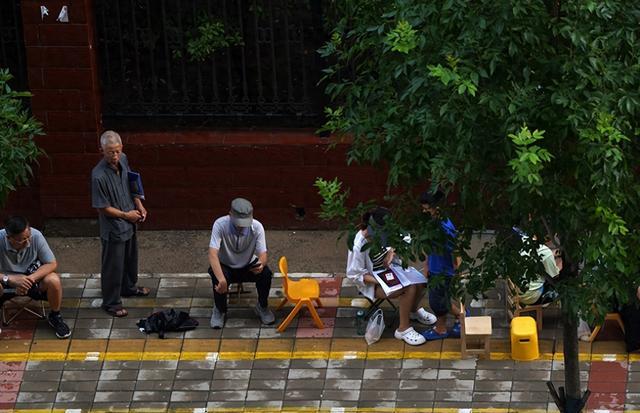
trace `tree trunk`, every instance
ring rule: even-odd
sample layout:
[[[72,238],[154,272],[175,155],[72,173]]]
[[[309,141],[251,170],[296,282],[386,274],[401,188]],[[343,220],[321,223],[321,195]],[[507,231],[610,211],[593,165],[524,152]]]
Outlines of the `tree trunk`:
[[[578,321],[577,315],[568,309],[569,306],[563,305],[561,309],[563,326],[564,371],[565,381],[565,413],[578,413],[581,409],[579,405],[581,397],[580,380],[579,353],[579,349],[577,333]]]

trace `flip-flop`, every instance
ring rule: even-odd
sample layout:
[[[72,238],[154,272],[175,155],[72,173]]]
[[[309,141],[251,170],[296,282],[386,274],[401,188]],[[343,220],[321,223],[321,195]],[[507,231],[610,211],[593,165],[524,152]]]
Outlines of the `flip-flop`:
[[[105,311],[109,314],[114,317],[118,317],[119,318],[124,317],[128,315],[128,311],[124,308],[105,308]]]
[[[150,293],[150,289],[145,287],[137,287],[135,291],[134,292],[130,294],[122,295],[124,297],[141,297],[148,296]]]

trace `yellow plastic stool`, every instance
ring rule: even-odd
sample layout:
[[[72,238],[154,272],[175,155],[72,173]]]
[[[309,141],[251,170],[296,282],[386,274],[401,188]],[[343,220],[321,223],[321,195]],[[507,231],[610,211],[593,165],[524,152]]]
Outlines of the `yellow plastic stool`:
[[[532,317],[526,316],[521,317],[514,317],[511,322],[511,355],[512,359],[520,361],[531,361],[539,358],[539,351],[537,329],[536,321]]]

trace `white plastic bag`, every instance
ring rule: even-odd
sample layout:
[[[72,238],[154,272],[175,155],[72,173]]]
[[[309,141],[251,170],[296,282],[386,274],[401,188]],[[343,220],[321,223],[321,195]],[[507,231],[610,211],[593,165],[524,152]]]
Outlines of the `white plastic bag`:
[[[589,341],[592,332],[590,327],[589,326],[586,321],[580,318],[578,327],[577,332],[578,338],[582,341]]]
[[[383,313],[382,309],[377,309],[369,319],[367,325],[365,335],[365,339],[368,345],[371,345],[379,340],[384,330],[385,326],[384,320]]]

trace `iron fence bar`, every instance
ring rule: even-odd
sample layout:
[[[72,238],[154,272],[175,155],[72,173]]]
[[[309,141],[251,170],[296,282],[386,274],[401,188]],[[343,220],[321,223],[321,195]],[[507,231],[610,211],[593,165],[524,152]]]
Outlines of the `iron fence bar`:
[[[289,25],[288,14],[285,9],[284,16],[284,22],[285,44],[285,52],[287,72],[288,94],[288,103],[292,103],[294,101],[293,92],[293,77],[292,68],[290,47],[289,30]]]
[[[228,102],[232,105],[235,101],[235,97],[233,84],[232,79],[231,47],[227,47],[226,52],[226,64],[227,72],[228,94]],[[223,20],[225,23],[229,21],[227,16],[227,1],[223,0]],[[240,22],[238,27],[242,35],[242,23]],[[244,50],[244,44],[241,49]]]
[[[215,54],[212,54],[211,59],[211,66],[212,86],[213,100],[219,103],[218,87],[217,80],[217,70],[216,59]],[[208,15],[212,17],[211,0],[207,0],[207,7]],[[223,24],[225,28],[228,27],[225,19],[223,19]]]
[[[149,61],[151,72],[152,99],[152,107],[159,103],[157,84],[157,78],[155,68],[155,61],[154,57],[155,53],[155,44],[149,47]],[[153,33],[152,21],[150,11],[151,9],[149,0],[146,0],[147,18],[147,38],[151,44]]]
[[[121,76],[123,84],[126,84],[126,70],[124,52],[124,45],[122,35],[122,30],[115,30],[118,34],[118,42],[120,54],[120,64]],[[120,0],[115,0],[116,10],[116,16],[118,25],[118,29],[120,29],[121,19]]]
[[[109,51],[110,48],[107,46],[102,49],[104,56],[105,64],[101,71],[105,73],[107,78],[106,85],[112,85],[111,70],[104,70],[112,65],[110,63],[111,61]],[[107,20],[105,17],[105,12],[104,7],[101,11],[103,31],[104,41],[105,45],[109,44],[108,32],[107,27]]]
[[[182,100],[184,104],[189,102],[187,85],[186,80],[186,71],[184,61],[187,58],[184,56],[180,59],[181,65],[182,88],[183,92],[183,98]],[[178,24],[180,44],[180,48],[181,52],[185,52],[184,38],[184,34],[182,22],[182,16],[181,9],[178,2],[178,12],[176,13],[178,17]]]
[[[245,41],[241,47],[242,79],[243,91],[243,95],[242,102],[249,102],[248,89],[248,85],[246,69]],[[242,19],[243,14],[242,11],[242,0],[238,0],[238,19],[240,26],[240,32],[243,39],[246,38],[244,29],[244,25]]]
[[[274,95],[273,96],[273,102],[275,103],[279,102],[278,93],[277,70],[277,64],[275,52],[275,42],[276,34],[274,30],[273,19],[273,1],[269,0],[269,24],[270,34],[269,38],[270,42],[270,47],[272,66],[272,78]]]
[[[260,48],[259,44],[260,38],[260,32],[258,26],[258,16],[257,1],[255,0],[253,2],[254,7],[253,13],[254,17],[253,21],[254,25],[255,43],[255,60],[257,68],[256,72],[257,76],[258,102],[259,103],[265,102],[264,101],[261,66],[260,61]]]
[[[172,57],[169,51],[169,42],[167,36],[167,30],[169,26],[166,19],[166,7],[165,0],[161,0],[161,6],[162,30],[164,43],[164,47],[166,66],[166,72],[167,74],[166,79],[167,89],[168,93],[167,94],[169,100],[173,94],[173,88],[171,68],[171,61]]]
[[[136,23],[136,15],[135,0],[130,0],[131,8],[132,37],[133,41],[134,52],[135,64],[137,83],[137,90],[140,101],[144,101],[144,96],[143,96],[140,71],[140,62],[138,46],[138,31]]]
[[[198,102],[203,103],[205,100],[203,94],[202,76],[201,69],[201,61],[198,59],[196,62],[196,67],[198,95]],[[195,23],[197,24],[198,14],[195,1],[194,3],[193,1],[192,6],[193,18]]]
[[[304,39],[304,30],[300,30],[300,44],[301,50],[302,66],[301,64],[302,70],[302,87],[303,97],[302,101],[303,105],[307,105],[309,102],[309,97],[307,93],[307,73],[306,68],[307,68],[305,56],[306,56],[306,51]]]

